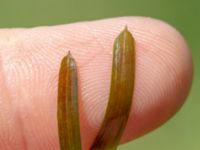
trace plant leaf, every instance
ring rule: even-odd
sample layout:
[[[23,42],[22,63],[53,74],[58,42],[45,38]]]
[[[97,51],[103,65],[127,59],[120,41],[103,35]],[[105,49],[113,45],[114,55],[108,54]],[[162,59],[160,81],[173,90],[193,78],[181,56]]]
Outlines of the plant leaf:
[[[82,150],[81,146],[80,129],[79,119],[78,102],[78,90],[77,73],[77,69],[75,60],[74,60],[69,52],[67,56],[64,57],[61,63],[60,71],[59,73],[58,94],[58,103],[57,110],[58,126],[60,145],[60,149],[63,150]]]
[[[115,150],[119,143],[124,130],[125,129],[131,107],[133,94],[135,74],[135,49],[134,40],[131,34],[126,27],[120,34],[116,39],[114,43],[114,48],[112,68],[111,84],[110,91],[109,99],[106,111],[103,122],[94,142],[90,150]]]

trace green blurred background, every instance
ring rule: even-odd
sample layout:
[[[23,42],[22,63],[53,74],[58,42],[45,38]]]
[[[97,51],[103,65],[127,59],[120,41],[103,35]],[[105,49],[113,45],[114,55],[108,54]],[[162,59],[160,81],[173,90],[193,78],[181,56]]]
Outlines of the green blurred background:
[[[195,71],[194,76],[193,86],[187,101],[179,113],[163,126],[155,131],[139,139],[124,145],[120,146],[119,150],[200,150],[200,107],[200,84],[200,45],[198,41],[200,33],[200,1],[196,0],[95,0],[21,0],[0,0],[0,28],[17,27],[29,27],[45,25],[52,25],[69,23],[73,22],[98,19],[111,17],[132,15],[143,16],[148,16],[160,19],[165,21],[172,25],[180,31],[186,39],[192,51]]]

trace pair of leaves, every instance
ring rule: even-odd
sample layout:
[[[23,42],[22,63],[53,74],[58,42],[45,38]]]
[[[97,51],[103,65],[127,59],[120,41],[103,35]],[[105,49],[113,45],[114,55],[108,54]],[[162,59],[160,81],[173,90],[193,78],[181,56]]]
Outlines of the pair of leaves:
[[[135,51],[134,40],[131,34],[126,27],[115,40],[114,45],[112,68],[111,85],[109,99],[105,115],[100,129],[90,149],[91,150],[115,150],[119,143],[129,117],[129,113],[131,108],[133,92],[134,87],[135,71]],[[60,145],[61,150],[82,150],[80,132],[79,118],[78,103],[78,90],[77,73],[76,64],[70,53],[62,60],[59,76],[58,93],[58,109],[57,113],[59,133]]]

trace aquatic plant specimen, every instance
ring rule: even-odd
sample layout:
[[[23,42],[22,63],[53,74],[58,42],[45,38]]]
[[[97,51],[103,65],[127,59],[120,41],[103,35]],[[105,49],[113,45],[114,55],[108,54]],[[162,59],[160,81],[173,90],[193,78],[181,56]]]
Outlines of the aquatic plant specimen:
[[[57,110],[58,126],[60,145],[60,149],[63,150],[81,150],[82,148],[81,144],[80,131],[79,116],[78,103],[78,89],[77,70],[76,63],[74,59],[69,52],[67,56],[64,57],[61,63],[60,71],[59,73],[58,94],[58,103]]]
[[[120,34],[116,39],[114,43],[113,57],[112,68],[111,82],[109,99],[106,111],[103,122],[94,142],[90,150],[115,150],[119,143],[124,130],[125,129],[131,107],[133,94],[135,74],[135,51],[134,40],[132,34],[128,31],[127,26]]]
[[[91,150],[115,150],[119,144],[121,138],[127,123],[132,103],[135,79],[135,46],[133,37],[126,27],[115,40],[114,45],[113,53],[112,72],[111,78],[110,93],[106,111],[102,124],[98,133],[90,149]],[[61,150],[81,150],[82,148],[81,144],[80,131],[79,115],[78,106],[78,89],[77,70],[75,61],[69,52],[68,55],[64,57],[61,63],[60,71],[59,75],[58,94],[58,108],[57,112],[59,133],[60,146]]]

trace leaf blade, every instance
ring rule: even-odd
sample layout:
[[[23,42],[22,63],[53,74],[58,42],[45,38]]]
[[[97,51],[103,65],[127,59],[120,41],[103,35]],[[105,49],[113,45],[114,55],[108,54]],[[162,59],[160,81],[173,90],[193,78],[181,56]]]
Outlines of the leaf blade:
[[[105,115],[100,129],[97,135],[91,148],[91,150],[115,150],[120,141],[122,135],[127,123],[129,114],[131,108],[133,92],[134,87],[135,75],[135,51],[134,40],[131,34],[126,27],[120,34],[116,39],[114,43],[114,49],[113,58],[112,71],[110,91],[109,99]]]
[[[77,74],[77,70],[76,63],[74,59],[71,55],[69,52],[68,55],[64,57],[61,63],[60,71],[59,73],[58,94],[58,104],[57,108],[58,128],[60,144],[60,149],[63,150],[80,150],[82,149],[81,145],[80,130],[79,116],[78,103],[78,87]]]

